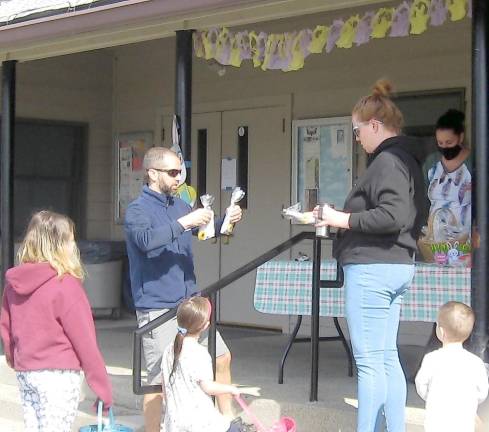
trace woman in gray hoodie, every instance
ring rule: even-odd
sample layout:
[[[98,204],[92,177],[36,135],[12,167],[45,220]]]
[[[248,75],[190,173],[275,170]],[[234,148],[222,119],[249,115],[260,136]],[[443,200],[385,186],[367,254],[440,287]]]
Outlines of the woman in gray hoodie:
[[[353,109],[352,120],[355,137],[369,156],[369,163],[366,171],[358,180],[346,199],[342,212],[325,205],[323,209],[322,220],[316,226],[329,225],[340,229],[334,245],[334,255],[343,268],[345,276],[345,311],[358,372],[358,432],[382,431],[385,416],[388,432],[405,432],[405,422],[406,380],[399,361],[397,346],[397,337],[402,299],[414,276],[414,256],[417,241],[426,212],[424,182],[420,164],[413,152],[414,148],[410,139],[399,135],[403,122],[402,114],[390,98],[391,84],[386,81],[377,81],[371,94],[362,98]]]

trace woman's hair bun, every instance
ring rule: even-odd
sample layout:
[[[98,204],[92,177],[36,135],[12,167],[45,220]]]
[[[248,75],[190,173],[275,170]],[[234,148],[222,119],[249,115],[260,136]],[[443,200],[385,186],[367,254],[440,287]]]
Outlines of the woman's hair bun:
[[[385,79],[380,79],[373,85],[372,90],[372,96],[390,97],[392,93],[393,89],[393,85],[392,84],[389,80]]]
[[[465,120],[465,114],[462,112],[456,109],[449,109],[445,114],[447,117],[455,123],[460,122],[458,123],[463,123]]]
[[[452,130],[457,134],[461,134],[459,133],[465,132],[465,115],[463,112],[456,109],[449,109],[438,119],[436,125],[436,129],[448,129]]]

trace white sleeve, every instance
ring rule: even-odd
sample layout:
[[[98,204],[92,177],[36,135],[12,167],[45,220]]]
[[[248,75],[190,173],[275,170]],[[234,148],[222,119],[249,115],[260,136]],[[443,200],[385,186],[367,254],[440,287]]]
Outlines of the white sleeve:
[[[480,360],[479,365],[477,372],[477,396],[479,404],[483,402],[487,398],[489,389],[489,384],[487,370],[485,364]]]
[[[212,360],[208,352],[206,352],[204,347],[204,349],[199,351],[197,356],[197,351],[192,361],[192,365],[190,373],[191,377],[195,382],[206,381],[214,381],[214,376],[212,366]]]
[[[429,392],[429,387],[432,375],[432,366],[431,357],[428,353],[424,358],[421,366],[416,376],[415,381],[416,389],[419,396],[424,400],[426,400]]]

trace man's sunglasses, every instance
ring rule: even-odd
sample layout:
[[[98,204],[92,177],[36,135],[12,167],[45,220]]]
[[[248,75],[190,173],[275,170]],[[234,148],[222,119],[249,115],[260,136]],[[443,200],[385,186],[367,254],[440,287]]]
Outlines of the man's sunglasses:
[[[167,173],[169,176],[174,178],[181,174],[182,170],[180,169],[167,169],[149,168],[154,170],[156,170],[155,171]]]

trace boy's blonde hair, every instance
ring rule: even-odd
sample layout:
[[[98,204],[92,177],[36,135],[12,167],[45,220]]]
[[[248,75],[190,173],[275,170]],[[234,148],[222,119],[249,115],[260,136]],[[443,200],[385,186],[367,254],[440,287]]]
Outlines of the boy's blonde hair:
[[[18,252],[17,256],[19,263],[34,263],[47,262],[54,268],[60,277],[67,273],[79,279],[83,279],[85,274],[81,263],[79,251],[74,240],[74,224],[69,217],[51,211],[43,210],[33,215],[27,228],[26,234]]]
[[[449,342],[464,342],[471,334],[475,321],[475,315],[472,308],[461,302],[450,301],[441,306],[438,313],[438,325],[443,328]]]

